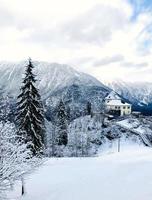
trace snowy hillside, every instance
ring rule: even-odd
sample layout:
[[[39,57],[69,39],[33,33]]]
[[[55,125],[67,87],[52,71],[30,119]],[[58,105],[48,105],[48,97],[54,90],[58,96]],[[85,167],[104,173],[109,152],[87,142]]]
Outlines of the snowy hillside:
[[[48,162],[33,174],[28,177],[25,182],[26,188],[26,195],[21,199],[26,200],[72,200],[70,199],[77,200],[123,200],[151,200],[152,193],[151,186],[152,175],[151,171],[152,165],[152,151],[150,148],[133,146],[127,146],[127,149],[119,153],[109,154],[94,158],[58,158],[60,159],[53,158],[48,160]],[[16,186],[15,191],[13,191],[8,195],[12,198],[16,198],[20,200],[21,186],[19,182]]]
[[[85,111],[88,102],[93,103],[95,108],[100,106],[104,97],[111,91],[108,87],[104,85],[95,78],[87,74],[79,72],[67,65],[63,65],[55,63],[51,63],[43,62],[33,61],[34,68],[34,72],[37,76],[37,85],[41,93],[44,105],[45,105],[46,113],[47,117],[54,116],[54,111],[57,105],[62,98],[68,108],[69,106],[71,110],[71,115],[72,119],[81,116]],[[22,79],[24,76],[25,67],[28,63],[24,61],[19,63],[0,63],[0,85],[3,89],[5,93],[16,98],[19,92],[21,85]]]
[[[122,96],[127,99],[133,104],[135,108],[143,109],[147,109],[147,110],[151,109],[152,101],[152,83],[146,82],[139,82],[133,83],[129,82],[125,82],[118,80],[120,81],[116,81],[110,82],[104,81],[105,84],[112,89]]]
[[[47,96],[52,92],[56,90],[73,84],[91,86],[97,86],[106,87],[96,79],[93,77],[89,75],[82,73],[79,72],[75,70],[71,67],[67,65],[58,64],[56,63],[52,63],[33,61],[33,64],[35,67],[34,71],[37,76],[38,82],[38,86],[41,91],[43,95],[47,95]],[[22,61],[24,62],[14,63],[4,62],[0,63],[0,83],[1,87],[5,87],[5,90],[10,93],[15,95],[19,90],[20,85],[23,77],[24,77],[25,66],[27,65],[27,61]]]
[[[74,107],[74,111],[76,114],[81,107],[84,111],[87,101],[88,101],[99,106],[104,98],[111,90],[111,89],[115,91],[127,100],[133,104],[133,109],[149,112],[150,113],[152,109],[152,83],[127,83],[122,81],[118,81],[108,82],[104,81],[105,85],[100,82],[95,78],[87,74],[82,73],[77,71],[71,67],[67,65],[62,65],[62,64],[42,62],[34,61],[33,63],[35,67],[34,71],[37,76],[38,81],[37,84],[39,88],[43,98],[46,102],[47,108],[49,104],[55,107],[61,97],[70,107]],[[25,66],[27,65],[27,61],[23,61],[18,63],[0,62],[0,84],[4,91],[12,96],[16,97],[19,92],[19,89],[21,85],[22,79],[24,75]],[[79,114],[75,116],[80,116]]]
[[[121,149],[125,148],[127,144],[135,146],[147,146],[151,147],[152,141],[152,135],[151,122],[149,118],[146,119],[144,118],[137,119],[132,117],[124,119],[120,118],[113,120],[104,119],[103,115],[98,116],[98,115],[91,116],[87,115],[78,118],[69,123],[67,131],[68,135],[68,142],[66,147],[59,152],[57,147],[54,144],[52,138],[54,138],[54,134],[53,129],[55,128],[53,124],[47,121],[46,125],[47,129],[47,152],[49,156],[56,155],[72,157],[94,156],[99,155],[107,150],[105,149],[112,151],[116,151],[118,143],[118,139],[120,141]]]

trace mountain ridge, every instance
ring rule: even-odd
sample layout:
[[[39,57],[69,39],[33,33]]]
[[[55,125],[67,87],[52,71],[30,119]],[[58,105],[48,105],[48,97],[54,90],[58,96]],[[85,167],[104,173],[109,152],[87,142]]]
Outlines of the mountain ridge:
[[[53,91],[57,90],[59,88],[74,84],[83,85],[96,85],[100,86],[105,87],[102,83],[92,76],[81,72],[79,72],[68,65],[64,64],[53,63],[34,61],[33,62],[34,67],[35,65],[34,72],[37,76],[38,82],[37,80],[37,85],[43,95],[48,95]],[[27,66],[27,61],[16,62],[4,62],[0,63],[0,77],[1,75],[0,83],[1,87],[4,87],[8,92],[16,95],[21,85],[22,79],[24,76],[24,72],[26,64]]]
[[[103,100],[107,94],[112,90],[106,86],[92,76],[81,72],[77,71],[68,65],[52,63],[33,61],[34,68],[33,72],[38,80],[36,84],[40,91],[45,108],[47,119],[51,119],[51,116],[55,116],[55,111],[58,104],[61,99],[63,100],[67,108],[70,108],[71,112],[71,119],[74,119],[87,113],[86,109],[89,101],[92,105],[93,110],[99,110],[103,104]],[[0,81],[0,85],[2,86],[5,93],[16,98],[18,96],[19,90],[22,84],[22,79],[24,76],[25,66],[29,63],[25,62],[20,62],[18,63],[0,63],[0,74],[1,78]]]
[[[152,113],[152,83],[150,82],[127,82],[119,80],[114,80],[116,81],[104,81],[104,84],[111,88],[111,89],[115,91],[120,95],[124,97],[124,98],[129,100],[132,104],[134,109],[137,110],[141,111],[144,113]]]

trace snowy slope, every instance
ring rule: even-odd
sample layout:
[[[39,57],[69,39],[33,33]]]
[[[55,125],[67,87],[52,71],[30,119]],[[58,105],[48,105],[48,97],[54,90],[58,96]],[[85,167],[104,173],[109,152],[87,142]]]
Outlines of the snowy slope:
[[[113,82],[105,82],[105,84],[118,93],[128,99],[133,102],[138,102],[146,105],[152,102],[152,83],[148,83],[148,82],[143,83],[139,82],[140,83],[135,83],[119,81],[115,81]]]
[[[101,86],[106,88],[106,86],[105,86],[93,77],[89,75],[82,73],[79,72],[75,70],[71,67],[67,65],[58,64],[56,63],[52,63],[33,61],[33,65],[35,66],[35,72],[37,76],[38,82],[38,86],[43,95],[47,95],[56,90],[74,84],[90,86],[94,85],[97,86]],[[21,61],[23,62],[16,63],[12,63],[4,62],[0,63],[0,86],[5,88],[6,91],[14,95],[19,92],[19,88],[21,84],[22,79],[24,76],[25,66],[27,65],[27,61]]]
[[[26,183],[26,194],[22,200],[72,200],[133,200],[151,200],[152,192],[151,188],[152,184],[152,175],[151,171],[152,167],[152,149],[144,147],[140,148],[132,146],[121,152],[112,154],[104,155],[100,157],[92,158],[69,158],[49,159],[49,161],[37,171],[32,175],[27,178]],[[13,198],[18,197],[19,200],[21,189],[19,184],[17,184],[15,190],[15,191],[8,195]]]
[[[34,72],[37,76],[37,85],[42,95],[47,113],[48,118],[54,115],[54,110],[61,99],[63,99],[66,104],[71,108],[72,112],[71,114],[73,119],[78,116],[81,116],[84,111],[85,113],[86,106],[88,101],[94,104],[97,104],[97,108],[100,106],[103,99],[111,90],[106,86],[100,82],[95,78],[87,74],[77,71],[71,67],[67,65],[58,64],[56,63],[52,63],[33,61],[34,68]],[[27,61],[16,63],[5,63],[7,62],[0,63],[0,87],[4,88],[4,91],[7,95],[9,92],[10,96],[17,97],[19,90],[21,86],[22,79],[24,76],[25,66],[27,65]]]
[[[137,82],[133,83],[129,82],[124,82],[120,80],[118,81],[111,81],[113,82],[108,81],[104,81],[105,85],[106,85],[115,91],[119,94],[123,96],[125,98],[129,100],[135,107],[143,109],[152,110],[152,83],[148,82]]]

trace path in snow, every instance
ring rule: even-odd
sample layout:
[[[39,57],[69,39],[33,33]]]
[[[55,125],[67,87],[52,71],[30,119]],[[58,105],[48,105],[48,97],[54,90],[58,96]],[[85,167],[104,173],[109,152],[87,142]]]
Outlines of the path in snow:
[[[152,149],[146,148],[140,147],[142,148],[135,149],[131,148],[130,150],[119,153],[105,155],[101,157],[93,158],[69,158],[51,159],[45,163],[45,165],[38,170],[32,175],[27,178],[26,183],[26,191],[27,193],[22,200],[152,200]],[[11,195],[17,196],[19,191],[20,187],[18,186],[15,193]]]

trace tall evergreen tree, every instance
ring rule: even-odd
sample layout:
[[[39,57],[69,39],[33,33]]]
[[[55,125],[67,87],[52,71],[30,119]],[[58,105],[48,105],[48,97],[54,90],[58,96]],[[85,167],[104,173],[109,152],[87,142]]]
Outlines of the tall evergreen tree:
[[[19,134],[22,134],[25,139],[25,142],[30,142],[31,144],[29,147],[34,155],[35,155],[41,152],[43,148],[44,140],[44,134],[45,130],[44,123],[44,113],[40,95],[38,90],[35,86],[36,79],[35,76],[32,71],[34,67],[31,60],[30,58],[26,67],[25,72],[25,76],[23,80],[23,85],[21,88],[21,92],[19,96],[18,95],[17,112],[17,122],[18,126]]]
[[[0,122],[6,122],[10,120],[10,116],[12,111],[10,104],[11,106],[11,104],[9,96],[4,94],[4,92],[2,88],[0,88]]]
[[[3,121],[5,121],[6,115],[6,104],[4,94],[4,90],[3,92],[2,88],[0,88],[0,122]]]
[[[59,103],[57,110],[57,114],[56,118],[57,118],[56,122],[57,130],[57,144],[60,145],[67,145],[68,141],[67,130],[67,124],[68,126],[67,117],[68,119],[66,109],[64,104],[62,100]]]
[[[86,107],[87,111],[87,115],[91,115],[92,108],[91,107],[91,103],[89,102],[87,102],[87,106]]]

